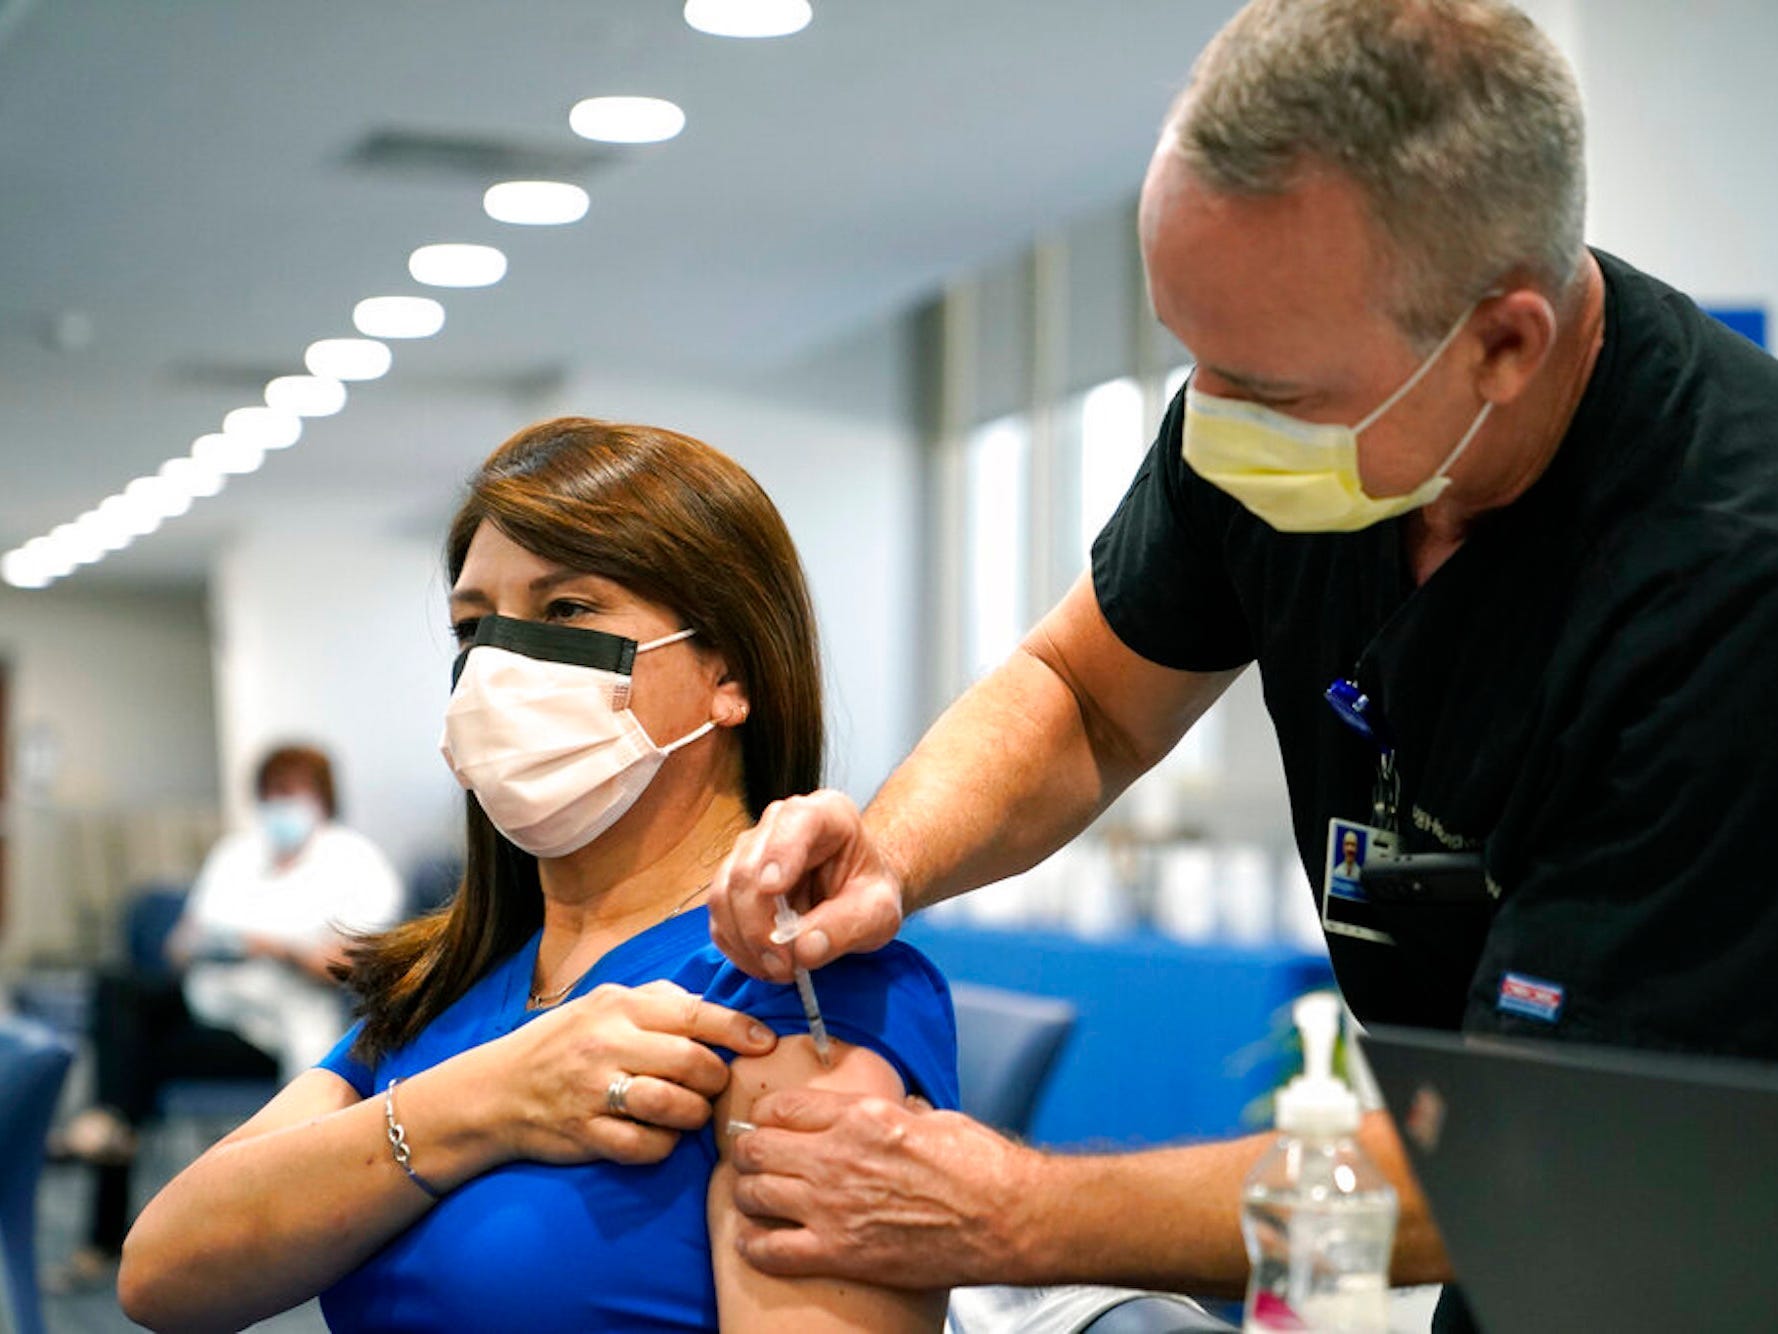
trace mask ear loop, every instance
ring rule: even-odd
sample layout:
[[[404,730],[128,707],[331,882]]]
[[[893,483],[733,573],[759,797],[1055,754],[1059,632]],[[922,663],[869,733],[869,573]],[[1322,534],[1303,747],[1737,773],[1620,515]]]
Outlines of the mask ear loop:
[[[648,651],[693,637],[697,632],[695,627],[688,627],[681,630],[647,642],[638,644],[636,652],[640,653]]]
[[[711,719],[689,733],[669,744],[658,747],[662,754],[667,755],[695,741],[716,728],[716,721]],[[638,645],[636,650],[638,654],[693,637],[697,632],[695,627],[688,627],[677,632]]]
[[[1456,463],[1486,421],[1494,405],[1492,401],[1485,401],[1480,411],[1454,449],[1434,474],[1434,479],[1444,477]]]
[[[1489,293],[1469,306],[1410,377],[1393,393],[1352,428],[1355,435],[1361,433],[1381,417],[1404,397],[1424,378],[1462,331],[1482,301],[1500,293]],[[1456,460],[1447,460],[1447,466]]]
[[[716,724],[714,720],[707,721],[683,737],[669,744],[659,747],[663,755],[668,755],[700,738],[704,735],[714,730]]]

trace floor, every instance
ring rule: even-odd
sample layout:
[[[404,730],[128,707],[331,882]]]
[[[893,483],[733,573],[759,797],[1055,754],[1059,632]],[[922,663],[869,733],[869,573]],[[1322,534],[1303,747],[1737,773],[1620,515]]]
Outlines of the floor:
[[[52,1278],[77,1247],[84,1231],[88,1188],[84,1170],[74,1165],[47,1166],[39,1193],[38,1255],[43,1272]],[[44,1295],[44,1319],[50,1334],[109,1334],[140,1329],[119,1309],[113,1289],[108,1286],[80,1292]],[[153,1194],[201,1142],[194,1127],[183,1126],[158,1131],[148,1136],[137,1176],[139,1203]],[[315,1302],[311,1302],[252,1328],[272,1334],[320,1334],[327,1329]],[[0,1303],[0,1330],[8,1326]]]

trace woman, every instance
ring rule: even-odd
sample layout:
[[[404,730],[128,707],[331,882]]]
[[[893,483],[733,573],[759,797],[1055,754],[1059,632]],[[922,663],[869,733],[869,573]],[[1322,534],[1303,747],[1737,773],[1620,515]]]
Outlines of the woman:
[[[344,957],[347,934],[386,929],[401,915],[402,888],[393,867],[371,839],[338,823],[338,802],[331,761],[312,746],[284,745],[269,752],[257,769],[255,829],[223,838],[208,857],[167,946],[169,961],[184,971],[183,997],[191,1013],[205,1024],[233,1030],[278,1061],[278,1075],[286,1082],[321,1059],[339,1039],[345,1008],[332,970]]]
[[[454,632],[460,644],[443,750],[470,799],[465,882],[446,910],[365,943],[349,969],[366,1018],[331,1055],[180,1176],[144,1212],[126,1244],[119,1295],[133,1319],[177,1329],[237,1327],[318,1293],[335,1329],[430,1329],[937,1328],[943,1296],[765,1276],[744,1267],[734,1248],[727,1126],[766,1089],[805,1083],[955,1105],[955,1039],[945,984],[917,953],[900,945],[819,975],[815,983],[835,1042],[830,1067],[815,1058],[794,989],[746,979],[710,946],[702,895],[734,839],[778,798],[815,787],[821,768],[821,705],[812,616],[795,551],[774,508],[744,470],[706,445],[666,431],[566,418],[527,429],[498,449],[475,477],[447,541]]]
[[[210,852],[165,947],[166,963],[183,977],[123,969],[103,971],[95,980],[91,1033],[96,1057],[97,1104],[74,1117],[58,1139],[57,1152],[95,1168],[88,1242],[51,1281],[65,1290],[111,1280],[127,1228],[131,1169],[137,1150],[136,1128],[153,1113],[163,1084],[192,1076],[287,1081],[325,1056],[345,1028],[346,1000],[329,969],[344,957],[344,932],[382,930],[399,917],[402,893],[398,877],[381,851],[366,837],[339,824],[335,782],[329,757],[313,747],[289,745],[270,750],[255,770],[255,827],[224,836]]]

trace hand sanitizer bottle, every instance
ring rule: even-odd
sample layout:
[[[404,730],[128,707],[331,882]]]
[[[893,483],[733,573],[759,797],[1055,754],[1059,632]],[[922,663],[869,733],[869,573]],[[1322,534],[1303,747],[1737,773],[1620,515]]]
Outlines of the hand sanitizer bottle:
[[[1252,1268],[1242,1327],[1247,1334],[1277,1331],[1313,1331],[1317,1334],[1386,1334],[1388,1323],[1388,1271],[1397,1213],[1396,1193],[1354,1138],[1361,1114],[1355,1094],[1332,1070],[1333,1051],[1341,1020],[1341,1005],[1334,993],[1319,992],[1300,998],[1293,1014],[1302,1037],[1305,1070],[1278,1095],[1276,1124],[1280,1134],[1246,1179],[1241,1224]]]

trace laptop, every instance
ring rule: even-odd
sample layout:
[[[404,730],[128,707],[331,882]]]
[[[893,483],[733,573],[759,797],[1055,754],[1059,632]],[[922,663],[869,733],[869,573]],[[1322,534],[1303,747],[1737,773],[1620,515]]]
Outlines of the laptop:
[[[1377,1026],[1360,1039],[1446,1242],[1455,1272],[1481,1329],[1490,1334],[1778,1329],[1778,1066]]]

